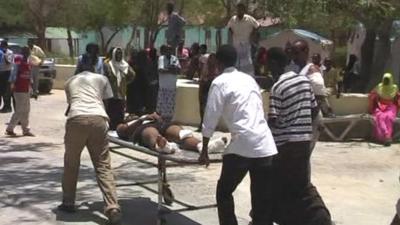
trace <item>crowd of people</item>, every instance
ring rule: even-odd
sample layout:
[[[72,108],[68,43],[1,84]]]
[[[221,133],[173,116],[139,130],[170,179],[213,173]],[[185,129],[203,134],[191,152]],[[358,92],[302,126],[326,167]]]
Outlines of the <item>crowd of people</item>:
[[[342,76],[330,58],[321,59],[319,54],[310,55],[308,43],[300,39],[282,48],[260,49],[257,61],[259,66],[255,69],[251,52],[251,38],[259,26],[256,20],[245,13],[245,6],[238,3],[237,14],[228,23],[233,39],[233,45],[223,45],[214,53],[209,52],[206,45],[193,44],[190,49],[184,48],[181,33],[185,20],[175,12],[172,4],[168,4],[167,9],[170,19],[167,44],[160,47],[159,52],[154,47],[139,51],[131,50],[127,61],[124,55],[124,50],[118,46],[111,48],[105,58],[99,57],[99,45],[88,44],[85,53],[79,57],[75,74],[65,82],[65,90],[67,99],[64,166],[62,182],[63,198],[59,210],[67,212],[76,212],[75,199],[81,152],[87,146],[96,173],[96,177],[106,205],[105,214],[109,219],[110,224],[120,224],[121,211],[118,201],[114,176],[112,172],[107,136],[108,131],[115,130],[119,137],[165,154],[172,154],[178,148],[199,152],[199,163],[208,166],[210,152],[224,149],[222,167],[216,193],[219,221],[221,225],[237,225],[232,194],[249,171],[251,182],[251,216],[253,225],[263,225],[276,223],[284,225],[332,225],[330,213],[311,180],[310,158],[319,136],[318,124],[321,117],[335,117],[327,99],[328,94],[339,94],[341,81],[351,78]],[[0,46],[0,93],[4,102],[2,111],[11,111],[11,92],[15,100],[14,112],[5,134],[15,136],[14,129],[20,122],[25,136],[34,136],[29,129],[30,98],[37,95],[35,76],[44,56],[33,44],[22,49],[22,56],[16,58],[7,48],[7,43],[3,41]],[[399,107],[399,91],[390,74],[385,74],[382,81],[370,95],[370,111],[374,116],[376,125],[375,132],[377,138],[385,143],[391,142],[393,122]],[[188,79],[199,78],[199,101],[201,120],[199,128],[203,136],[202,140],[195,138],[192,131],[185,129],[174,122],[177,76],[183,72]],[[273,83],[270,93],[270,106],[268,112],[264,112],[261,90],[254,77],[255,72],[265,74],[270,73]],[[221,117],[225,122],[231,135],[230,144],[225,137],[210,141]],[[357,74],[356,61],[352,56],[346,71]]]

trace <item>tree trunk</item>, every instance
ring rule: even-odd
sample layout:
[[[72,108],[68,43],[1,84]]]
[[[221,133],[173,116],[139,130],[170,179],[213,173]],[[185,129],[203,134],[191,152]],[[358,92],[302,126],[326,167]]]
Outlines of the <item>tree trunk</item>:
[[[384,73],[389,59],[391,54],[391,44],[390,37],[392,28],[393,20],[386,20],[380,27],[379,25],[378,36],[379,38],[376,42],[376,49],[374,59],[373,67],[371,76],[367,87],[367,91],[371,90],[372,89],[380,82],[382,77]]]
[[[366,36],[363,44],[361,50],[361,75],[360,73],[361,78],[360,82],[357,84],[353,84],[356,86],[355,91],[360,92],[365,92],[367,89],[368,83],[371,77],[372,71],[372,66],[374,57],[374,53],[376,37],[376,30],[373,28],[367,28],[366,31]]]
[[[67,39],[69,50],[69,57],[72,58],[74,57],[74,48],[73,44],[72,35],[70,27],[67,27],[67,34],[68,38]]]
[[[107,51],[108,51],[109,46],[111,42],[114,38],[120,31],[121,30],[120,28],[116,28],[116,29],[108,39],[106,42],[105,47],[104,45],[104,50]]]
[[[162,27],[159,27],[155,29],[152,33],[150,45],[150,48],[154,48],[155,43],[156,41],[161,28]]]
[[[131,50],[133,46],[132,47],[132,42],[135,40],[137,28],[136,25],[134,25],[131,27],[132,29],[131,35],[125,47],[125,54],[127,57],[130,53],[130,49]],[[140,46],[139,47],[140,49]]]
[[[150,36],[151,29],[147,27],[145,27],[144,30],[144,48],[148,48],[146,47],[150,46],[150,38],[151,34]]]
[[[46,27],[44,24],[41,24],[41,25],[37,27],[36,32],[38,38],[38,42],[37,42],[40,47],[44,50],[47,51],[48,49],[46,43],[46,39],[45,35]]]
[[[217,49],[221,46],[222,40],[221,32],[221,28],[217,28],[216,35],[216,45]]]
[[[105,39],[104,34],[101,27],[100,29],[99,27],[98,31],[100,36],[101,46],[101,53],[104,54],[106,53],[105,44]]]

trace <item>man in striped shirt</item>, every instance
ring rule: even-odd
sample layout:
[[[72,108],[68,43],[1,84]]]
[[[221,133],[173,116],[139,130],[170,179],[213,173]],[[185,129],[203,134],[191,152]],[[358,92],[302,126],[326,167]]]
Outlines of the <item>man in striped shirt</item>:
[[[272,48],[268,50],[268,66],[276,82],[271,90],[269,118],[268,123],[272,131],[278,150],[278,155],[274,158],[273,171],[275,176],[274,181],[275,211],[274,220],[280,224],[284,224],[331,225],[331,220],[329,212],[316,189],[312,184],[310,178],[310,158],[311,154],[310,143],[312,139],[312,123],[319,111],[310,80],[305,76],[301,76],[294,72],[283,73],[288,61],[287,57],[281,48]]]

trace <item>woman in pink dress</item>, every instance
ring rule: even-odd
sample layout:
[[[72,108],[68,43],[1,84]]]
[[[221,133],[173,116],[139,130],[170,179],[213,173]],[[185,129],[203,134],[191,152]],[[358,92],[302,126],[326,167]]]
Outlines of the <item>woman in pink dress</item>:
[[[382,143],[386,146],[390,146],[392,141],[393,129],[393,125],[395,120],[397,116],[399,105],[399,90],[397,86],[394,82],[392,74],[386,73],[383,77],[382,82],[370,93],[369,98],[369,112],[373,115],[375,127],[374,128],[374,136],[377,141]]]

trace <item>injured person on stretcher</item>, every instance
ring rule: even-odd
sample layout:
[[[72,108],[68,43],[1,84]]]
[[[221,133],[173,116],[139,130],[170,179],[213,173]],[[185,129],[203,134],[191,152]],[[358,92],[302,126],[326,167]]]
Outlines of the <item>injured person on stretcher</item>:
[[[164,122],[161,117],[156,113],[152,113],[141,117],[138,119],[126,122],[118,125],[116,130],[119,137],[124,140],[130,141],[158,152],[168,154],[173,154],[177,149],[182,149],[201,153],[202,147],[202,142],[194,136],[191,130],[184,129],[180,126],[176,124],[168,122]],[[208,148],[210,153],[222,152],[225,148],[227,141],[227,137],[223,137],[209,142]]]

